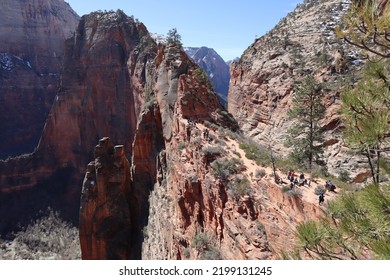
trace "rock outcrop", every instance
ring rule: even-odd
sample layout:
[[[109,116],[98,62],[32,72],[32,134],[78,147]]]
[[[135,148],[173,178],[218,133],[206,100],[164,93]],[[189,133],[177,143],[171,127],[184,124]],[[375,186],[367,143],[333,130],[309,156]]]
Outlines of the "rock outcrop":
[[[227,108],[227,103],[230,78],[230,73],[229,66],[223,59],[214,49],[205,47],[196,48],[194,47],[186,47],[185,50],[188,56],[196,62],[206,73],[212,83],[213,87],[217,94],[221,104]]]
[[[325,129],[325,158],[330,173],[336,175],[341,169],[350,171],[353,176],[364,170],[365,166],[361,165],[362,160],[350,154],[344,143],[341,132],[343,128],[338,110],[340,106],[340,95],[341,85],[355,82],[359,75],[359,71],[362,63],[358,55],[358,50],[338,39],[334,31],[341,17],[348,7],[351,1],[333,0],[322,1],[312,0],[306,0],[280,22],[276,27],[264,36],[256,40],[243,54],[240,60],[232,64],[228,106],[230,112],[237,120],[245,134],[251,137],[261,144],[267,145],[269,141],[273,142],[274,150],[281,155],[286,155],[290,152],[284,145],[289,128],[295,124],[288,116],[287,112],[291,106],[294,93],[294,83],[308,75],[314,76],[326,89],[324,102],[327,108],[327,113],[320,125]]]
[[[63,57],[64,41],[73,35],[79,20],[78,15],[62,0],[38,0],[32,1],[6,0],[1,2],[0,19],[0,130],[0,159],[31,152],[37,144],[55,96]]]
[[[131,238],[130,201],[130,165],[125,155],[124,146],[114,146],[109,138],[103,138],[95,148],[95,161],[89,163],[83,185],[81,199],[79,229],[81,250],[83,259],[125,259],[129,258]]]

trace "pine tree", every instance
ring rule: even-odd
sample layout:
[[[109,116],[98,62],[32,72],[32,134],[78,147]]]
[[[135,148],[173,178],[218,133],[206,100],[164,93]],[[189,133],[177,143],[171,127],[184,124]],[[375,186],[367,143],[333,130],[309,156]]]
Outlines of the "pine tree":
[[[322,86],[318,84],[314,77],[309,76],[296,86],[296,88],[291,109],[289,111],[290,118],[295,119],[297,122],[289,131],[287,142],[287,146],[292,146],[293,150],[291,155],[294,160],[302,164],[307,163],[310,170],[312,169],[314,162],[322,166],[323,162],[321,159],[323,152],[322,141],[323,143],[323,131],[319,124],[319,120],[323,118],[325,114],[325,107],[323,103],[323,95]]]
[[[182,47],[181,39],[181,35],[178,32],[176,28],[172,28],[172,29],[168,31],[167,36],[167,42],[168,44],[172,44],[176,45],[180,47]]]
[[[296,250],[301,258],[303,252],[314,259],[364,259],[371,256],[369,250],[374,253],[376,258],[381,259],[390,259],[390,194],[388,191],[389,185],[382,189],[377,185],[371,185],[358,192],[350,194],[345,194],[340,198],[330,204],[327,212],[331,219],[324,219],[319,222],[309,221],[300,224],[297,228],[297,237],[299,245]]]
[[[388,124],[390,119],[390,76],[384,64],[377,63],[373,64],[369,64],[366,66],[364,79],[352,88],[345,89],[341,96],[342,102],[342,115],[345,126],[344,137],[348,146],[354,150],[363,153],[367,158],[374,183],[379,184],[380,180],[380,163],[384,160],[383,153],[390,150],[390,143],[388,139],[390,135],[390,128]]]
[[[390,40],[389,36],[390,30],[390,3],[386,0],[353,0],[347,12],[344,14],[342,22],[335,32],[348,43],[383,58],[390,58]]]

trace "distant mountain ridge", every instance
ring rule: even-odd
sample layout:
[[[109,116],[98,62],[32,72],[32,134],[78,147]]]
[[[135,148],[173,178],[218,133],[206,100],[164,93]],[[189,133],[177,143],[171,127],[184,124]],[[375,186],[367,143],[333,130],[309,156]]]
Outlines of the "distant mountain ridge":
[[[204,70],[212,83],[213,87],[217,94],[220,101],[223,106],[227,107],[227,96],[229,88],[230,76],[230,71],[229,66],[223,59],[214,49],[206,47],[185,47],[184,49],[188,56]]]

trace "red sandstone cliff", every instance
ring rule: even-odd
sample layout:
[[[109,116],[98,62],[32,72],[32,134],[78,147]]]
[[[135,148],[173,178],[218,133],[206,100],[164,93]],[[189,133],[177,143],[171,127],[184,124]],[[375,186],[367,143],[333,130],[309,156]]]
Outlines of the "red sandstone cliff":
[[[264,259],[277,258],[280,251],[291,242],[297,222],[320,215],[321,211],[312,201],[289,197],[269,181],[252,178],[254,163],[247,160],[232,138],[238,127],[235,121],[220,105],[209,81],[205,79],[198,67],[176,46],[156,45],[144,26],[119,12],[93,13],[82,18],[75,36],[66,42],[63,71],[57,96],[48,118],[38,147],[32,155],[0,163],[0,210],[2,217],[1,231],[9,230],[13,221],[49,204],[74,218],[74,212],[78,212],[78,202],[81,194],[80,223],[80,238],[84,259],[208,259],[212,258],[235,259]],[[220,177],[213,166],[225,159],[237,163],[237,174],[223,172]],[[245,188],[241,190],[235,178],[246,178]],[[103,138],[95,148],[97,140],[107,135],[112,139]],[[207,129],[211,132],[208,137],[202,136]],[[247,161],[240,166],[239,158]],[[115,148],[112,143],[123,145]],[[131,159],[129,166],[125,157]],[[81,177],[86,172],[84,183]],[[84,190],[80,195],[81,184]],[[94,157],[95,161],[87,165]]]
[[[2,232],[16,225],[12,222],[15,218],[28,220],[31,214],[48,205],[58,209],[77,222],[81,180],[87,164],[91,159],[96,141],[106,135],[110,136],[113,142],[123,144],[127,155],[129,156],[139,113],[144,102],[144,95],[154,79],[149,59],[155,57],[156,45],[150,37],[145,27],[118,11],[118,13],[95,13],[82,18],[74,36],[66,41],[62,72],[58,91],[38,146],[33,154],[0,162],[0,213],[7,213],[2,220],[1,227]],[[33,197],[34,203],[29,203]]]
[[[243,153],[236,142],[226,135],[237,129],[235,122],[221,107],[208,81],[201,75],[199,70],[180,49],[174,46],[160,46],[154,59],[152,60],[155,77],[149,89],[148,101],[140,112],[132,146],[131,181],[127,186],[130,212],[130,232],[126,237],[122,235],[115,240],[121,244],[129,243],[130,252],[128,256],[117,253],[116,258],[155,259],[208,259],[212,258],[233,259],[267,259],[278,258],[280,252],[294,242],[294,227],[304,219],[320,217],[322,211],[314,205],[315,201],[304,200],[298,197],[290,199],[280,188],[269,181],[250,179],[245,187],[245,193],[237,193],[230,183],[236,176],[229,176],[227,181],[216,176],[211,163],[216,160],[237,158],[234,152]],[[93,232],[88,225],[92,225],[98,212],[92,207],[81,208],[80,236],[82,244],[94,244],[83,248],[83,257],[104,259],[111,257],[105,248],[109,242],[116,234],[105,236],[101,244],[93,243],[94,236],[100,236],[99,231]],[[100,191],[97,185],[90,186],[91,170],[87,171],[83,189],[87,192]],[[247,162],[237,176],[250,177],[252,163]],[[82,197],[82,203],[99,204],[101,200],[95,196],[92,202]],[[105,188],[115,191],[119,187],[106,183]],[[202,136],[207,128],[210,132],[209,140]],[[105,203],[116,198],[103,197]],[[108,251],[118,249],[114,243]],[[112,175],[107,174],[104,180],[109,181]],[[92,173],[99,175],[96,168],[92,168]],[[218,150],[210,154],[207,149]],[[97,223],[102,223],[102,219],[97,219]]]
[[[12,0],[2,0],[0,6],[0,115],[0,159],[13,155],[18,155],[32,151],[37,144],[49,111],[52,105],[56,91],[63,55],[64,41],[73,35],[79,19],[78,15],[62,0],[32,0],[28,1]]]

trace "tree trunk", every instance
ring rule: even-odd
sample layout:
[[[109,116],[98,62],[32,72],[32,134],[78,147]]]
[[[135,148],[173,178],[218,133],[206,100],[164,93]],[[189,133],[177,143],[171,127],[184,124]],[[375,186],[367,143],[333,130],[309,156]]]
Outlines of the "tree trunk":
[[[370,168],[374,184],[377,184],[378,182],[376,180],[375,172],[371,157],[370,151],[367,147],[366,153],[367,152],[368,163],[369,163]]]
[[[378,185],[380,181],[380,156],[381,156],[380,151],[378,146],[377,149],[377,157],[376,172],[376,181]]]

